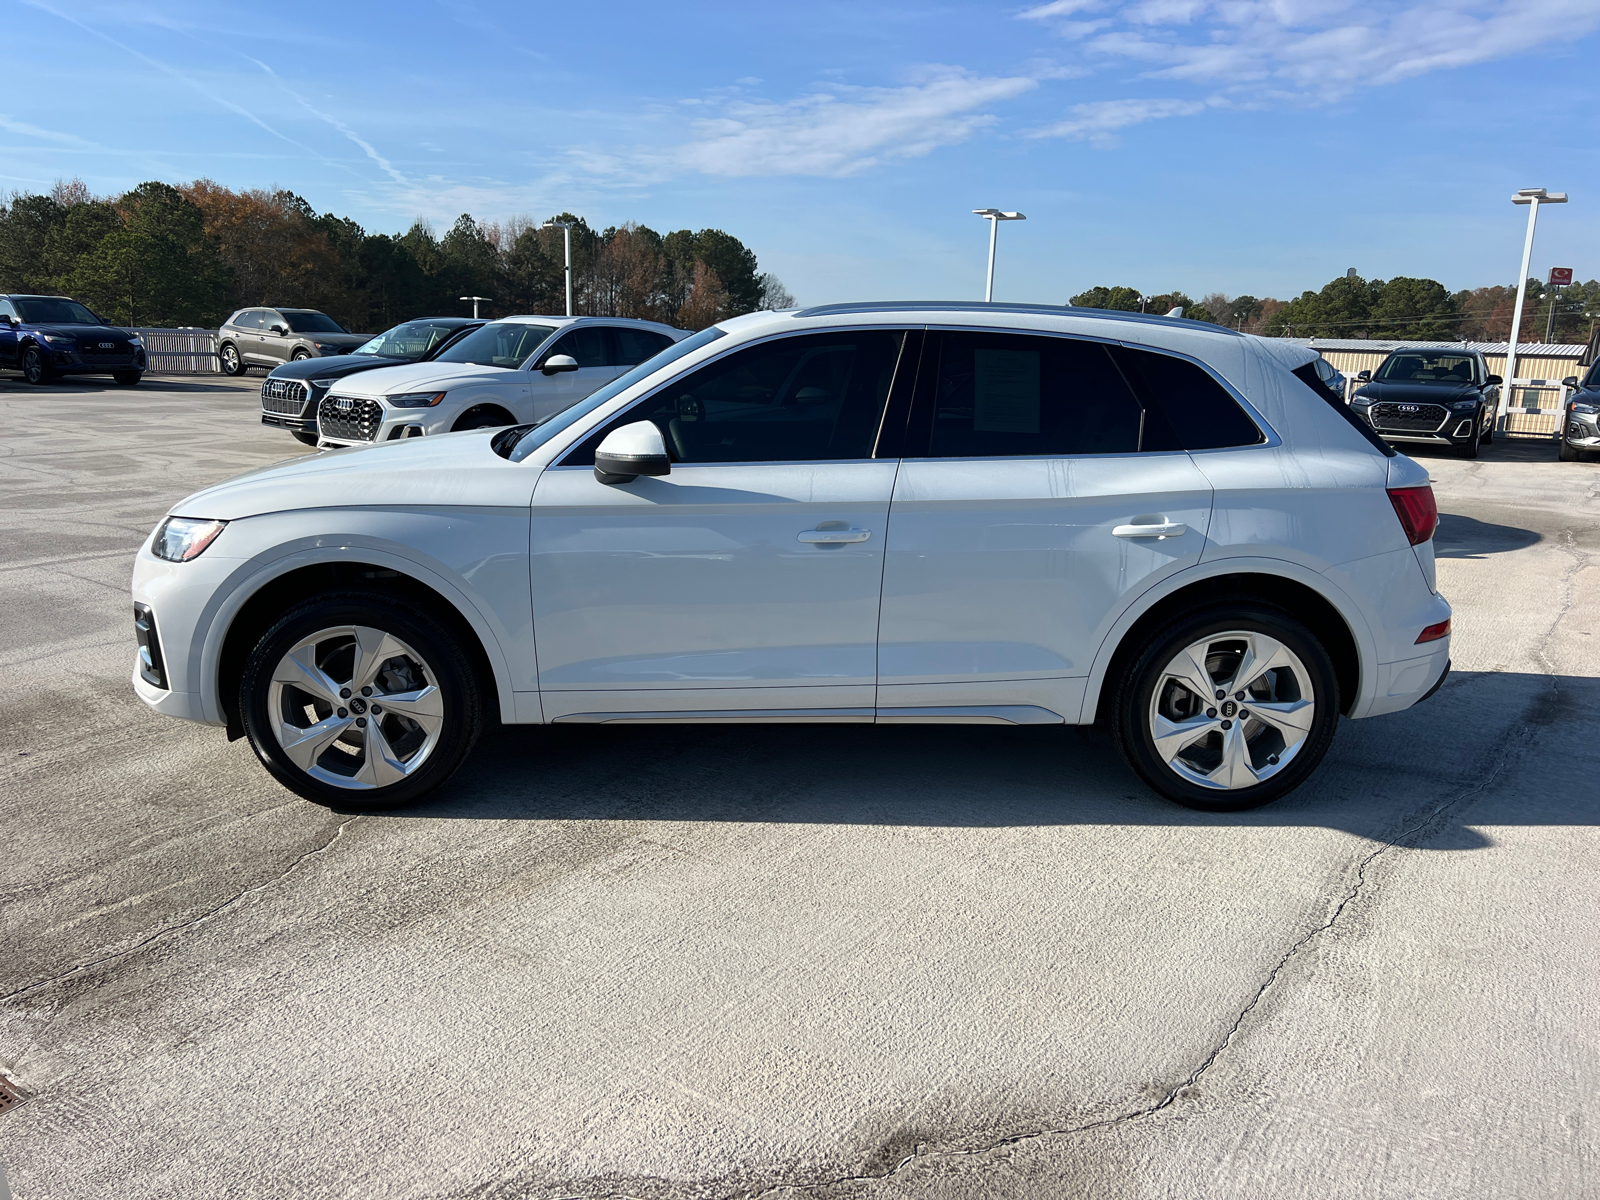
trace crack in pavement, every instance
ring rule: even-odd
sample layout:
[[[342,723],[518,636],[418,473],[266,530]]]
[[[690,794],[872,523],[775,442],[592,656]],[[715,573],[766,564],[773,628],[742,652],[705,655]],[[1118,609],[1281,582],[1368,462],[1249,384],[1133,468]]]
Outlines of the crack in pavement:
[[[359,814],[342,822],[331,837],[323,844],[299,855],[281,872],[262,883],[240,891],[225,901],[193,917],[157,930],[125,949],[72,967],[55,975],[17,989],[0,997],[0,1004],[4,1004],[28,994],[104,965],[136,954],[172,935],[198,926],[224,913],[252,895],[262,892],[285,879],[307,861],[328,851],[341,839],[348,828],[360,818]]]
[[[836,1177],[807,1183],[781,1184],[740,1192],[728,1200],[763,1200],[786,1193],[819,1191],[859,1183],[876,1183],[891,1179],[913,1163],[979,1157],[1006,1148],[1046,1138],[1093,1132],[1143,1120],[1172,1107],[1208,1073],[1237,1037],[1247,1019],[1276,984],[1284,971],[1312,942],[1331,930],[1366,888],[1369,867],[1390,850],[1423,833],[1447,813],[1488,789],[1504,770],[1533,720],[1532,710],[1501,737],[1494,766],[1482,780],[1439,803],[1401,831],[1357,860],[1353,881],[1326,918],[1289,946],[1204,1060],[1153,1104],[1081,1124],[1014,1134],[981,1146],[928,1152],[922,1144],[884,1171]],[[1589,565],[1589,555],[1577,547],[1573,529],[1563,530],[1563,549],[1574,560],[1561,577],[1562,602],[1532,654],[1550,678],[1550,695],[1560,696],[1559,676],[1545,649],[1573,605],[1573,577]],[[1530,709],[1546,703],[1542,697]]]

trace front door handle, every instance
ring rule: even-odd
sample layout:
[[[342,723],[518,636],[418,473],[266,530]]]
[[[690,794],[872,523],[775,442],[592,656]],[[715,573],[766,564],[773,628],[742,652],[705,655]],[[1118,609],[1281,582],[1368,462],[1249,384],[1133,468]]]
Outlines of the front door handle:
[[[834,545],[863,542],[871,538],[871,531],[866,530],[845,528],[846,529],[817,529],[801,532],[796,539],[803,543],[821,545]]]
[[[1134,523],[1119,525],[1112,530],[1113,535],[1122,538],[1155,538],[1160,539],[1179,536],[1187,532],[1188,528],[1185,523],[1169,521],[1160,516],[1141,516],[1134,519]]]

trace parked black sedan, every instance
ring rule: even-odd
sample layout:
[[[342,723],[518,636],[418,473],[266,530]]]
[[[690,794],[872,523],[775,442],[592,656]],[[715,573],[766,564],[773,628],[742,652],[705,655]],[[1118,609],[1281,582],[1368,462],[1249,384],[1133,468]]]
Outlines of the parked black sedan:
[[[1476,350],[1420,348],[1393,350],[1374,372],[1361,371],[1357,377],[1361,385],[1350,401],[1353,412],[1367,421],[1378,434],[1390,443],[1418,443],[1453,447],[1463,458],[1477,458],[1480,442],[1492,442],[1495,416],[1499,401],[1501,378],[1488,372],[1483,355]]]
[[[43,384],[68,374],[110,374],[119,384],[136,385],[147,367],[147,354],[138,333],[110,325],[83,304],[65,296],[0,294],[0,368],[20,369],[29,384]]]
[[[1574,392],[1567,398],[1557,435],[1559,460],[1565,462],[1579,461],[1583,451],[1600,452],[1600,360],[1591,366],[1581,382],[1577,377],[1569,377],[1562,382]]]
[[[335,381],[352,374],[381,367],[428,360],[466,334],[485,323],[475,318],[437,317],[409,321],[371,339],[350,354],[293,361],[278,365],[261,384],[262,424],[289,430],[296,439],[307,445],[317,445],[317,405]]]

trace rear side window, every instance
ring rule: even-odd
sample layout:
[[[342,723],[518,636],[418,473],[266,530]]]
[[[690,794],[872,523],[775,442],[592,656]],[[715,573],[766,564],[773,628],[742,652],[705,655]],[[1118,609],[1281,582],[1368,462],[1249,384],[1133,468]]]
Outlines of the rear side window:
[[[1166,354],[1123,347],[1113,351],[1140,394],[1150,415],[1156,416],[1173,432],[1179,447],[1188,451],[1256,445],[1264,440],[1263,434],[1230,394],[1206,371],[1189,361]],[[1146,438],[1145,450],[1157,449]]]
[[[263,313],[259,310],[248,310],[241,313],[235,321],[235,326],[241,329],[263,329]]]
[[[673,343],[670,337],[647,330],[623,327],[613,327],[608,330],[612,347],[609,364],[615,366],[633,366],[639,364]]]
[[[1135,452],[1139,449],[1143,411],[1129,383],[1104,345],[1075,339],[1007,334],[947,332],[937,336],[931,349],[936,361],[931,388],[924,391],[923,424],[928,456],[947,458],[976,457],[1051,456]]]
[[[569,355],[575,359],[579,368],[603,367],[611,364],[607,344],[607,329],[599,326],[586,326],[573,329],[561,336],[542,357],[546,358],[556,355]]]

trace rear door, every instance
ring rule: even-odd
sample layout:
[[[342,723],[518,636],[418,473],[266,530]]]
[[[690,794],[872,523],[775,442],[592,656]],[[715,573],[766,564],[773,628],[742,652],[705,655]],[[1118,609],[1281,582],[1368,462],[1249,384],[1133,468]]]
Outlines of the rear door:
[[[238,331],[235,341],[241,360],[252,363],[262,362],[262,348],[261,337],[264,319],[263,310],[251,309],[242,313],[234,326]]]
[[[929,332],[906,449],[894,492],[885,569],[879,653],[879,720],[931,719],[938,709],[979,709],[1016,721],[1078,721],[1087,672],[1110,624],[1133,596],[1201,558],[1213,493],[1161,414],[1147,404],[1111,344],[1061,336],[996,332]]]
[[[665,386],[596,432],[540,476],[533,499],[531,570],[542,705],[547,719],[718,719],[717,713],[785,715],[786,719],[867,722],[873,718],[879,604],[887,517],[897,460],[878,438],[906,334],[898,330],[871,329],[794,335],[738,349]],[[593,451],[609,429],[644,419],[657,424],[674,457],[670,475],[610,486],[596,481]]]
[[[19,340],[15,325],[10,322],[0,322],[0,366],[15,368],[19,362]],[[0,314],[10,317],[14,321],[19,320],[19,315],[10,300],[0,299]]]

